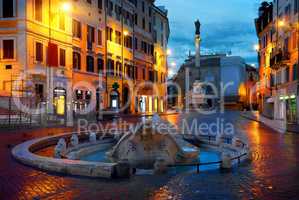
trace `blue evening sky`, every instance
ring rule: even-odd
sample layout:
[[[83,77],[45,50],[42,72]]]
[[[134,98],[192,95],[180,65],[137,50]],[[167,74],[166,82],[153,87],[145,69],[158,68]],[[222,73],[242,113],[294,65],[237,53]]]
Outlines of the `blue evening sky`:
[[[255,31],[254,20],[257,16],[258,10],[261,0],[156,0],[156,5],[164,5],[168,11],[168,17],[169,17],[171,33],[169,43],[169,48],[173,51],[172,55],[169,59],[170,63],[176,61],[178,69],[188,54],[190,49],[193,54],[194,50],[194,34],[195,30],[194,25],[194,21],[198,18],[201,22],[201,38],[202,36],[201,51],[203,54],[214,53],[227,53],[231,51],[233,56],[234,55],[242,56],[248,64],[257,64],[257,55],[253,47],[257,42],[257,37]]]

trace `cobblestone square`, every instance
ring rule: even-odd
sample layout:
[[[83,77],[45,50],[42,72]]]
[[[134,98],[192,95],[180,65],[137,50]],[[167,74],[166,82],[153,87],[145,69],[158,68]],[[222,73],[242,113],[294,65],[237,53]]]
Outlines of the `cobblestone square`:
[[[31,130],[5,131],[1,131],[0,138],[1,144],[0,153],[2,161],[0,167],[0,199],[78,199],[134,199],[138,200],[143,199],[259,199],[290,199],[297,200],[299,193],[299,171],[298,164],[299,148],[298,150],[299,139],[298,135],[292,134],[280,134],[254,121],[251,121],[241,117],[239,112],[227,112],[224,114],[218,114],[214,116],[203,116],[198,114],[178,115],[170,115],[162,117],[174,123],[180,125],[182,119],[191,119],[195,118],[205,122],[212,123],[216,117],[222,117],[231,122],[247,137],[253,151],[253,159],[251,163],[244,163],[240,166],[229,173],[224,173],[217,171],[209,171],[196,174],[196,170],[174,174],[162,175],[136,175],[129,179],[116,180],[94,179],[79,177],[65,176],[61,174],[54,174],[40,171],[23,165],[15,161],[11,156],[10,151],[13,146],[26,140],[51,134],[57,134],[63,132],[71,131],[71,129],[63,128],[54,128]]]

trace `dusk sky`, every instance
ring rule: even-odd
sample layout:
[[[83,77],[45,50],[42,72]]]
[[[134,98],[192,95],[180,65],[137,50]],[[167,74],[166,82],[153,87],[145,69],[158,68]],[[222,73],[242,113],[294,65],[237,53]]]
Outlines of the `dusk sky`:
[[[243,56],[248,64],[257,64],[257,57],[253,47],[257,42],[257,38],[254,25],[254,20],[257,16],[257,11],[261,0],[175,0],[157,0],[155,5],[164,5],[168,11],[171,33],[169,43],[169,47],[173,53],[169,60],[171,62],[176,61],[178,69],[188,54],[189,50],[194,51],[194,34],[195,30],[194,25],[194,21],[198,18],[201,22],[201,38],[202,36],[201,51],[203,54],[216,53],[226,53],[231,51],[233,55]]]

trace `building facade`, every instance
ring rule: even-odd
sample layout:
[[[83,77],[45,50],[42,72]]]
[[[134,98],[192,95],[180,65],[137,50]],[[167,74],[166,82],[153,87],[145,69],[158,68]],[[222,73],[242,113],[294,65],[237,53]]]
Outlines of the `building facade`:
[[[261,112],[266,116],[275,120],[280,120],[284,122],[288,131],[299,131],[298,124],[299,113],[298,100],[298,66],[299,26],[299,0],[294,0],[290,1],[286,0],[276,0],[269,3],[266,2],[262,3],[259,9],[259,17],[255,20],[257,33],[259,38],[259,45],[260,79],[258,94]]]
[[[244,59],[238,56],[228,56],[224,54],[217,54],[215,55],[200,55],[200,67],[196,67],[195,64],[196,57],[191,55],[180,68],[177,74],[173,79],[174,82],[178,84],[181,89],[180,102],[185,102],[187,101],[198,104],[205,104],[201,106],[216,107],[222,100],[225,105],[237,105],[240,103],[245,103],[245,99],[246,65]]]
[[[259,70],[255,67],[250,65],[246,65],[246,69],[245,86],[245,93],[243,103],[244,101],[244,109],[249,110],[257,110],[258,108],[257,94],[256,87],[259,80]]]
[[[166,95],[167,59],[166,53],[169,34],[169,25],[166,10],[155,6],[152,0],[139,1],[135,0],[79,0],[75,1],[65,0],[14,0],[10,1],[0,0],[1,7],[0,16],[0,42],[1,46],[0,61],[0,86],[1,96],[21,96],[35,99],[36,105],[46,102],[47,111],[66,117],[66,115],[94,113],[101,109],[112,110],[127,113],[140,113],[163,112],[166,106],[163,100]],[[20,78],[20,74],[26,74]]]

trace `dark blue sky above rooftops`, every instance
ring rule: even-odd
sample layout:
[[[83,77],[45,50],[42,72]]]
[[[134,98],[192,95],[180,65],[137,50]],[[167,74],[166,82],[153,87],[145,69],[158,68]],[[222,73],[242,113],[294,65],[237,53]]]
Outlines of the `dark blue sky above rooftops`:
[[[253,64],[257,65],[257,55],[254,49],[254,46],[257,42],[257,37],[255,31],[254,20],[257,16],[260,0],[157,0],[155,5],[164,5],[168,10],[171,33],[169,43],[169,47],[172,51],[172,55],[169,59],[170,62],[177,62],[177,69],[187,56],[189,51],[194,52],[194,34],[195,30],[194,25],[194,21],[198,18],[201,22],[201,38],[202,36],[201,50],[202,54],[220,53],[227,53],[231,51],[232,55],[241,56],[245,59],[248,64]]]

